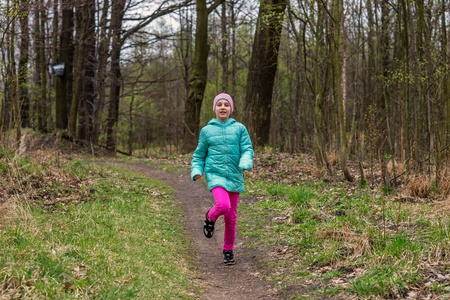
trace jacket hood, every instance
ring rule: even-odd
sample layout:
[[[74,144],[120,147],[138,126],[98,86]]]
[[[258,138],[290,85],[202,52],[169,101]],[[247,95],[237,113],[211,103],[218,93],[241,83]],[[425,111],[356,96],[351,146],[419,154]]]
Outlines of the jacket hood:
[[[227,121],[223,122],[215,118],[211,119],[208,123],[208,125],[224,125],[228,126],[229,125],[238,122],[235,119],[231,118],[230,117]]]

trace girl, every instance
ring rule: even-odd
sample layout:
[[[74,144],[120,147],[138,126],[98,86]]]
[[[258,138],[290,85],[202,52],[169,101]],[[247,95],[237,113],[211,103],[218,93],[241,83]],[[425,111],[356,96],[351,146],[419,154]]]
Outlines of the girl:
[[[253,166],[253,157],[254,153],[249,135],[245,126],[229,116],[234,112],[234,104],[230,95],[222,93],[215,97],[213,104],[213,109],[215,116],[201,131],[199,136],[198,145],[192,157],[191,177],[193,181],[199,180],[205,171],[208,189],[212,192],[216,204],[206,213],[203,229],[206,238],[212,238],[214,231],[214,225],[219,217],[223,216],[225,224],[223,250],[224,262],[227,266],[235,264],[233,251],[236,233],[237,217],[237,210],[239,194],[245,191],[244,185],[243,170],[250,170]]]

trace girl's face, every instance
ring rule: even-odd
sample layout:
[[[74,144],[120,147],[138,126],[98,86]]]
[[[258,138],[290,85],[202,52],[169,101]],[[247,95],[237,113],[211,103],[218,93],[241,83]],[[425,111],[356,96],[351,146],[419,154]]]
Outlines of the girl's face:
[[[215,115],[218,120],[223,121],[221,122],[227,121],[230,116],[231,112],[231,107],[228,101],[223,99],[221,99],[216,103],[215,110]]]

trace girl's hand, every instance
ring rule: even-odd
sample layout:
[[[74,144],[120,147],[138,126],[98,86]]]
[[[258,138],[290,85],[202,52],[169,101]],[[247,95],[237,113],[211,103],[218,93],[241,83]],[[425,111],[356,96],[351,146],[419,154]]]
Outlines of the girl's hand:
[[[194,178],[195,181],[201,178],[201,175],[195,175]]]

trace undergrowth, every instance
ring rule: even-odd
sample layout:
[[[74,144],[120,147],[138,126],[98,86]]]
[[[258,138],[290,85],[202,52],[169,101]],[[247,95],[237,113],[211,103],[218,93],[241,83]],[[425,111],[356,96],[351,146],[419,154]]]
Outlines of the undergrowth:
[[[384,299],[402,299],[408,297],[419,298],[434,297],[438,299],[446,297],[450,294],[450,226],[449,210],[443,212],[438,203],[417,202],[403,203],[401,199],[389,198],[380,194],[376,195],[368,189],[361,189],[349,194],[338,184],[323,184],[323,182],[308,182],[293,184],[287,184],[255,180],[249,180],[248,185],[249,194],[258,200],[250,203],[241,204],[240,232],[249,239],[249,246],[258,248],[264,247],[268,250],[264,260],[267,270],[267,277],[272,281],[278,283],[278,289],[286,292],[288,298],[295,299],[305,297],[305,291],[309,291],[307,299],[320,298],[324,296],[339,295],[349,299],[353,297],[364,298],[378,297]]]

